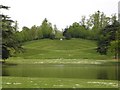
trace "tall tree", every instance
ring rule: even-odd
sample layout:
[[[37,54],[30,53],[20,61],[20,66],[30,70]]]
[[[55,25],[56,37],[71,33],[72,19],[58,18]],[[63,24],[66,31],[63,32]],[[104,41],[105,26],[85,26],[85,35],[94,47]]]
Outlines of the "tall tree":
[[[0,23],[2,26],[2,59],[4,59],[4,60],[8,58],[11,54],[11,52],[14,52],[12,51],[16,52],[20,50],[21,50],[21,46],[17,40],[16,41],[15,34],[16,30],[14,26],[11,25],[15,22],[14,21],[10,19],[11,18],[6,15],[0,14],[0,16],[2,17],[2,21],[1,19]],[[7,9],[8,11],[9,8],[10,7],[1,5],[0,8],[1,9]]]
[[[38,39],[37,32],[37,28],[38,30],[37,25],[36,27],[35,25],[31,27],[30,32],[31,40],[35,40]]]
[[[52,24],[48,22],[49,21],[45,18],[42,23],[41,28],[43,36],[43,38],[50,38],[54,35],[53,31]]]
[[[115,59],[119,59],[120,57],[120,22],[119,25],[115,28],[117,29],[115,33],[115,40],[112,40],[110,43],[109,48],[108,46],[108,51],[109,51],[114,55]]]
[[[89,28],[90,29],[91,27],[91,33],[93,38],[96,40],[100,37],[98,36],[101,29],[110,24],[110,20],[111,21],[109,17],[108,17],[102,12],[98,11],[94,13],[95,14],[90,15],[89,19],[87,21],[87,28]]]
[[[116,41],[116,36],[118,36],[118,33],[120,36],[119,32],[120,34],[119,28],[120,30],[119,26],[120,28],[120,24],[115,20],[113,24],[112,25],[108,25],[104,28],[103,28],[99,34],[100,34],[100,38],[98,40],[98,46],[97,51],[102,54],[107,54],[109,46],[112,45],[114,45],[110,47],[113,48],[114,48],[116,53],[117,51],[118,53],[117,49],[118,50],[117,44],[119,44],[119,41]],[[118,43],[115,43],[116,42]]]

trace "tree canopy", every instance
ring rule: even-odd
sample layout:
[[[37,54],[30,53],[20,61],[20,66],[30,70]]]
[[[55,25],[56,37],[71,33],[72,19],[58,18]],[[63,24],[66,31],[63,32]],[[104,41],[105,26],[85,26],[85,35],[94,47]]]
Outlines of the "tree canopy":
[[[10,19],[11,18],[6,15],[1,14],[0,16],[3,18],[1,19],[0,23],[2,26],[2,59],[6,59],[12,55],[12,53],[18,52],[21,48],[20,42],[19,44],[18,41],[17,41],[15,36],[16,30],[14,26],[12,25],[16,23],[14,21]],[[7,9],[7,10],[11,7],[1,5],[0,8],[1,9]]]
[[[117,56],[120,51],[120,46],[119,48],[120,44],[120,35],[119,37],[120,33],[120,23],[119,23],[116,21],[114,21],[114,23],[110,25],[108,25],[104,28],[101,30],[99,34],[100,34],[100,36],[98,40],[98,46],[97,51],[102,54],[107,54],[109,48],[110,50],[111,48],[111,51],[115,54],[115,58],[117,58]]]

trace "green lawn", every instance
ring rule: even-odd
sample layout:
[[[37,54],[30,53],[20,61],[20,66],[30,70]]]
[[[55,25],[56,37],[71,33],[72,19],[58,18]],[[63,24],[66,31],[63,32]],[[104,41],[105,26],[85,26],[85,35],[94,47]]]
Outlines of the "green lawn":
[[[110,56],[100,55],[98,52],[97,54],[95,49],[97,48],[97,46],[95,41],[80,39],[64,40],[63,41],[57,40],[52,40],[45,39],[41,40],[38,40],[25,43],[23,47],[25,48],[25,52],[21,54],[18,54],[17,57],[21,57],[25,59],[93,59],[97,60],[95,59],[102,60],[111,59],[111,57]]]
[[[3,88],[117,88],[118,86],[118,82],[114,80],[98,80],[94,79],[96,80],[92,79],[79,79],[63,78],[37,78],[21,77],[3,77],[4,82],[1,84],[3,84]]]

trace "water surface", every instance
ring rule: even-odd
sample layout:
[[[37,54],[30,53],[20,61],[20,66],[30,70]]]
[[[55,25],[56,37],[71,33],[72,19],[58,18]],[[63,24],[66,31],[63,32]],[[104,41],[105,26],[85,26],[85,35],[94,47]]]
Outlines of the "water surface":
[[[88,65],[74,64],[21,64],[19,65],[3,65],[2,71],[2,75],[4,76],[8,76],[25,77],[38,77],[43,78],[41,77],[48,78],[71,78],[88,79],[98,79],[113,80],[117,80],[118,74],[118,66],[115,64],[106,64],[94,65],[90,65],[86,64]]]

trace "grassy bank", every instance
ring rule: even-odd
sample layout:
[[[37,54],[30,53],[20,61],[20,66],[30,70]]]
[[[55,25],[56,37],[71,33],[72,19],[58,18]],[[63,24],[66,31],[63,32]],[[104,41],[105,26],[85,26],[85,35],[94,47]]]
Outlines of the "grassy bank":
[[[111,60],[101,60],[87,59],[30,59],[16,58],[10,58],[10,60],[9,58],[5,64],[96,64],[94,65],[100,64],[113,63],[117,63],[117,61],[115,60],[109,59]]]

